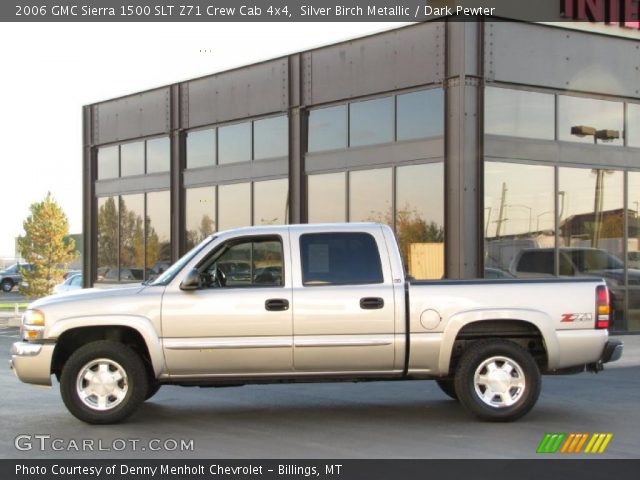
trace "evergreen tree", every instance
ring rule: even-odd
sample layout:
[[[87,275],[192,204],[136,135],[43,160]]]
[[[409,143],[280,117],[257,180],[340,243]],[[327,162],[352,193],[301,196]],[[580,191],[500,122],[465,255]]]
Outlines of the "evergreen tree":
[[[68,264],[76,258],[77,254],[74,240],[68,237],[69,232],[67,216],[49,192],[43,201],[34,203],[30,207],[30,214],[23,223],[25,234],[18,239],[18,246],[21,256],[31,265],[30,269],[20,269],[25,285],[20,285],[20,291],[29,298],[37,298],[50,294],[56,284],[61,282]]]

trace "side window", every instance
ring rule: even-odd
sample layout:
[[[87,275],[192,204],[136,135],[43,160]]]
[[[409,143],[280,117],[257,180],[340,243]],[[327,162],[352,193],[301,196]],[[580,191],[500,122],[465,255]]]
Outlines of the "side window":
[[[523,252],[518,265],[517,271],[524,273],[553,274],[553,251],[539,250],[529,251]]]
[[[273,237],[253,238],[245,241],[233,242],[226,244],[214,254],[211,262],[205,267],[203,275],[205,287],[216,288],[283,286],[284,282],[283,269],[283,253],[281,239]]]
[[[320,234],[305,234],[301,236],[300,242],[302,269],[302,281],[304,286],[327,285],[368,284],[384,283],[379,252],[375,240],[371,235],[364,233],[322,233]]]

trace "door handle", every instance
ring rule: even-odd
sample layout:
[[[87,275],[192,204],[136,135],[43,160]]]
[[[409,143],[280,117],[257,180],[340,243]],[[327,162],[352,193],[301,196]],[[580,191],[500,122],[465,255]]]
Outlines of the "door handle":
[[[265,301],[265,309],[268,311],[281,311],[288,310],[289,306],[289,301],[286,299],[269,299]]]
[[[366,297],[360,299],[360,309],[382,309],[384,306],[384,300],[379,297]]]

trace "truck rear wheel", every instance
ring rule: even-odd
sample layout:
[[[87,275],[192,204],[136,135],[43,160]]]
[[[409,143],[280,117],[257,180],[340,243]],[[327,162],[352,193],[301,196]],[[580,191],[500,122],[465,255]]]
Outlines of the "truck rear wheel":
[[[463,355],[458,365],[455,380],[455,389],[462,405],[473,414],[484,420],[504,422],[513,421],[528,413],[537,401],[541,386],[541,376],[537,365],[528,351],[513,342],[501,339],[482,340],[469,348]]]
[[[91,424],[110,424],[119,422],[130,416],[144,401],[148,391],[148,382],[147,375],[143,362],[136,352],[126,345],[112,341],[96,341],[83,346],[74,352],[64,365],[60,379],[60,388],[63,401],[68,409],[76,418]]]
[[[459,400],[458,396],[455,390],[454,379],[437,379],[436,382],[440,388],[446,395],[455,400]]]

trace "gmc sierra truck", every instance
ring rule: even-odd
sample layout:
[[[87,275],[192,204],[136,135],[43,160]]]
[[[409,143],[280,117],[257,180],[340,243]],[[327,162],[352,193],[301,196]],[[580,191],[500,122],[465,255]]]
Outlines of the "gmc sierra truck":
[[[444,392],[482,420],[512,421],[526,414],[536,403],[541,387],[541,374],[559,374],[601,370],[603,364],[621,358],[623,343],[608,338],[609,302],[605,282],[598,278],[530,280],[407,281],[395,236],[389,227],[377,224],[334,224],[249,227],[212,234],[150,283],[115,289],[92,289],[49,297],[33,302],[24,314],[20,341],[13,344],[10,365],[23,382],[49,386],[56,375],[65,405],[75,417],[92,424],[116,423],[129,416],[164,384],[207,387],[266,383],[383,380],[436,380]]]

